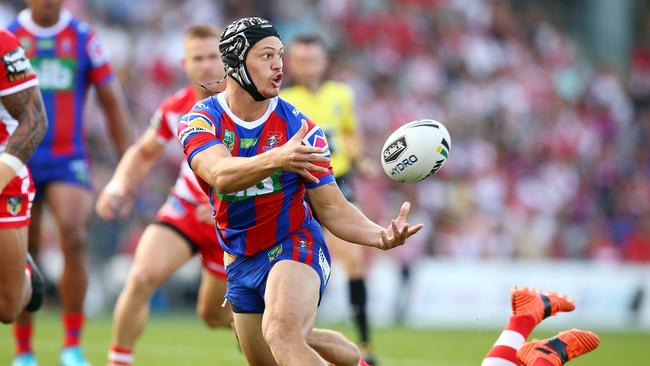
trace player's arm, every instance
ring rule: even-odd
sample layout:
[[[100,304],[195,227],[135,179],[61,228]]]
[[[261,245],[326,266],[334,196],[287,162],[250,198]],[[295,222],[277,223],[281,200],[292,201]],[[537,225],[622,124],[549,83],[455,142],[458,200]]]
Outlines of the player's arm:
[[[113,176],[101,193],[97,201],[96,210],[100,217],[107,220],[113,220],[118,212],[123,206],[124,200],[133,194],[136,186],[151,169],[153,165],[164,152],[164,145],[158,141],[156,131],[150,128],[131,146],[126,151],[119,162]],[[124,215],[129,207],[127,205],[122,212]]]
[[[15,93],[0,97],[0,100],[12,117],[18,121],[18,126],[8,141],[4,152],[0,157],[0,192],[13,179],[19,169],[26,164],[41,141],[46,133],[48,124],[39,87],[33,86]]]
[[[317,172],[326,173],[328,169],[314,164],[319,162],[328,164],[329,158],[312,154],[322,154],[325,149],[302,145],[301,142],[307,131],[307,123],[303,122],[301,129],[285,144],[268,152],[251,157],[233,157],[223,144],[206,142],[209,146],[194,154],[190,153],[190,164],[195,173],[201,177],[208,184],[219,192],[224,194],[237,192],[251,187],[281,169],[297,173],[306,179],[315,182],[320,181],[309,172]],[[188,149],[185,146],[186,154]]]
[[[370,220],[357,208],[346,200],[335,182],[333,182],[309,190],[309,197],[312,205],[320,222],[337,237],[346,241],[362,245],[374,247],[385,250],[404,244],[407,238],[420,230],[424,224],[418,224],[411,227],[406,221],[411,206],[407,201],[402,205],[398,217],[392,221],[388,227],[384,228]]]
[[[117,153],[121,157],[129,147],[131,141],[128,126],[127,128],[126,106],[120,86],[116,79],[114,79],[104,84],[96,86],[96,90],[100,106],[103,110],[108,124],[108,130]]]

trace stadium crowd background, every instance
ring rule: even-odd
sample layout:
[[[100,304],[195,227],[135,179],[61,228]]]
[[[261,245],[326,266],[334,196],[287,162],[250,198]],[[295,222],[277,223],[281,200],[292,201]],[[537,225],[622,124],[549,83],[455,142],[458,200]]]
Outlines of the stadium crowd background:
[[[629,52],[612,60],[592,57],[586,43],[578,41],[560,1],[550,2],[543,8],[531,1],[451,0],[385,0],[379,1],[325,0],[225,1],[191,0],[132,1],[128,0],[95,1],[66,0],[66,7],[97,28],[111,54],[129,104],[135,136],[141,134],[160,101],[186,84],[180,65],[183,29],[200,22],[222,25],[239,16],[258,15],[274,20],[285,41],[303,31],[319,31],[333,50],[331,77],[349,83],[356,92],[358,118],[364,135],[366,153],[378,162],[383,140],[398,126],[415,118],[435,118],[445,123],[452,136],[450,160],[437,176],[414,185],[392,184],[383,174],[373,179],[357,180],[356,188],[361,207],[372,217],[384,223],[404,197],[415,203],[417,219],[427,223],[427,231],[417,235],[410,244],[389,255],[407,264],[423,254],[463,259],[502,258],[563,258],[650,263],[650,13],[640,0],[633,3]],[[90,257],[96,272],[115,253],[132,251],[140,233],[162,203],[178,171],[181,149],[169,149],[168,155],[137,193],[134,214],[118,223],[109,223],[93,218]],[[96,105],[88,106],[87,132],[93,149],[94,187],[101,190],[113,172],[115,164]],[[6,23],[24,4],[19,0],[0,3],[0,22]],[[53,232],[45,231],[47,241],[57,240]]]

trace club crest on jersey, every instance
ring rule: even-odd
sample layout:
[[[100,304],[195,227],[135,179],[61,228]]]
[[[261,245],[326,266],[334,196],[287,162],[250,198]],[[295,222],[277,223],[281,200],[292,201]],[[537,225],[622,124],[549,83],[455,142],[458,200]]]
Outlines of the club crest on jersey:
[[[330,152],[328,143],[324,133],[322,129],[318,126],[314,126],[306,135],[302,140],[305,145],[315,147],[321,148],[325,148],[325,152],[318,154],[313,154],[320,156],[329,156]]]
[[[234,148],[234,140],[235,142],[234,132],[230,130],[226,129],[224,133],[224,136],[222,140],[223,144],[232,152]]]
[[[281,133],[270,133],[266,139],[266,145],[262,147],[262,151],[267,151],[272,149],[278,146],[281,137]]]
[[[17,216],[22,210],[22,204],[23,198],[20,196],[10,196],[7,200],[6,208],[9,213],[14,216]]]

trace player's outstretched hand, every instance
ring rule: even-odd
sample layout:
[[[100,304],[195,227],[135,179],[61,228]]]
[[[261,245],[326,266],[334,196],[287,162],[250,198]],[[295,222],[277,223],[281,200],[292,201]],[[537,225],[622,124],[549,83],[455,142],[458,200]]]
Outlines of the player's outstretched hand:
[[[102,191],[99,196],[95,208],[97,213],[103,220],[114,220],[117,216],[124,217],[132,210],[133,203],[130,195],[125,192],[118,191],[109,183]]]
[[[328,173],[328,169],[324,167],[319,166],[313,163],[329,163],[329,158],[317,155],[326,152],[326,148],[321,148],[303,145],[302,141],[306,134],[308,129],[307,121],[303,121],[300,130],[282,146],[268,152],[275,154],[277,165],[282,169],[299,174],[307,180],[318,183],[319,179],[314,176],[312,172]]]
[[[381,241],[379,244],[378,249],[387,250],[404,244],[407,238],[416,233],[424,226],[422,223],[410,227],[406,220],[410,209],[410,202],[404,202],[396,219],[392,220],[389,226],[381,232]]]

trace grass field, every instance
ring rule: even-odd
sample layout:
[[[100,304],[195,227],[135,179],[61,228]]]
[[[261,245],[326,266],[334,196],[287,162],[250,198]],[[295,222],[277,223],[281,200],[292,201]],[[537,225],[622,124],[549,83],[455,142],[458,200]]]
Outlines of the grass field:
[[[238,350],[232,332],[228,330],[209,331],[190,313],[169,315],[154,315],[137,348],[136,364],[141,366],[210,365],[226,366],[245,365],[244,359]],[[395,327],[374,330],[375,348],[383,366],[479,366],[483,356],[498,335],[498,331],[442,330],[417,330]],[[572,366],[620,366],[631,365],[638,366],[647,364],[650,344],[650,333],[623,333],[599,332],[602,339],[601,347],[593,353],[571,362]],[[39,314],[35,342],[35,347],[40,365],[45,366],[57,365],[58,350],[60,346],[61,334],[57,314],[47,311]],[[109,315],[87,320],[84,343],[87,356],[94,366],[105,365],[111,326]],[[0,365],[10,365],[13,349],[10,327],[3,327],[0,331]],[[351,329],[339,326],[338,328],[350,337]],[[548,337],[548,333],[534,333],[535,337]]]

